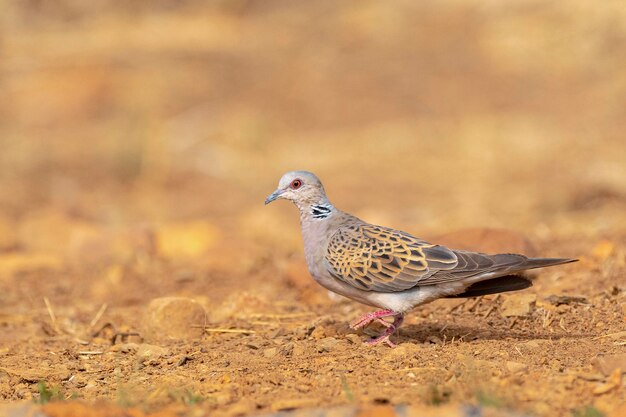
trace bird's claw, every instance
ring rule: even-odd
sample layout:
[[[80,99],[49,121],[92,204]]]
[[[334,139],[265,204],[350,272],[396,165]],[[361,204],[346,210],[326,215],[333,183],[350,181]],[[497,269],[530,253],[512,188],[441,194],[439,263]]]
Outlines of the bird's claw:
[[[386,327],[385,331],[379,336],[364,343],[369,345],[376,345],[381,343],[385,343],[392,348],[396,346],[390,339],[390,337],[401,325],[404,319],[403,314],[388,310],[382,310],[363,315],[358,319],[352,322],[349,326],[353,329],[356,330],[366,326],[375,320]],[[393,324],[383,320],[383,317],[388,317],[393,315],[394,319]]]
[[[380,336],[370,340],[364,342],[368,345],[376,345],[380,344],[385,343],[391,348],[395,348],[397,345],[393,342],[390,339],[390,334],[384,334]]]

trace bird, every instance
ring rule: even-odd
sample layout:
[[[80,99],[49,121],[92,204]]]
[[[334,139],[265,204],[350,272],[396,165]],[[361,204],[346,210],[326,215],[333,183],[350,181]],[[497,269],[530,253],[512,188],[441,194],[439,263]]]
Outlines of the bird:
[[[277,189],[266,198],[265,205],[279,199],[289,200],[299,209],[301,230],[307,267],[314,280],[330,291],[379,310],[365,314],[349,324],[355,331],[377,321],[385,327],[383,333],[365,342],[372,345],[385,343],[391,347],[396,345],[390,338],[402,324],[407,313],[417,306],[442,298],[465,298],[525,289],[532,286],[532,281],[521,273],[528,270],[578,261],[571,258],[532,258],[519,254],[490,254],[450,249],[444,246],[429,243],[404,231],[368,223],[335,207],[328,199],[322,183],[316,175],[307,171],[291,171],[284,174],[279,181]]]

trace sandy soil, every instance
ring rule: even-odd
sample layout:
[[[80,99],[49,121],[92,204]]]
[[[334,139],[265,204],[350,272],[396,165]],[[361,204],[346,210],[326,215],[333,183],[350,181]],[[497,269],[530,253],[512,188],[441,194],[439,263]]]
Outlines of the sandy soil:
[[[599,7],[578,0],[565,5],[518,1],[504,7],[466,0],[392,6],[373,2],[346,3],[261,1],[156,3],[136,1],[122,7],[110,2],[7,2],[0,6],[1,19],[0,188],[0,398],[4,402],[48,402],[47,415],[118,415],[123,408],[130,415],[245,415],[318,408],[337,415],[419,415],[427,409],[443,415],[461,415],[460,405],[474,405],[496,415],[514,412],[544,416],[617,416],[624,412],[626,356],[626,84],[624,47],[626,15],[619,1]],[[539,271],[533,287],[518,293],[464,300],[441,300],[414,310],[397,336],[397,349],[362,344],[381,328],[352,332],[346,324],[368,308],[330,295],[309,278],[302,252],[296,210],[286,203],[262,204],[284,171],[299,168],[319,173],[334,204],[364,219],[457,247],[579,258],[580,262]],[[152,302],[163,297],[182,297],[172,314],[159,317]]]

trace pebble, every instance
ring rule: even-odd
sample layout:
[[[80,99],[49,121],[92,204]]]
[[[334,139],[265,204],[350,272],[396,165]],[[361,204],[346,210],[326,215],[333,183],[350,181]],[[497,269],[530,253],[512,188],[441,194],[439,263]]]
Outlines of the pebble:
[[[330,352],[338,343],[340,341],[332,337],[326,337],[318,342],[317,345],[318,352]]]
[[[501,307],[501,315],[505,317],[520,316],[525,316],[530,314],[536,302],[536,294],[514,294],[506,295]]]
[[[204,326],[206,322],[206,314],[204,308],[198,303],[192,299],[180,297],[165,297],[153,299],[149,305],[145,316],[143,333],[147,341],[186,340],[200,339],[204,333]]]
[[[148,344],[140,344],[137,349],[136,355],[140,358],[145,359],[155,359],[160,358],[166,356],[170,353],[168,349],[160,346]]]
[[[310,336],[311,338],[319,340],[324,338],[327,337],[327,334],[324,328],[318,326],[311,332]]]
[[[351,333],[344,336],[349,342],[356,345],[360,345],[364,343],[363,342],[361,338],[357,334]]]
[[[274,347],[272,348],[270,348],[263,350],[263,356],[267,358],[271,358],[275,356],[278,352],[278,348]]]

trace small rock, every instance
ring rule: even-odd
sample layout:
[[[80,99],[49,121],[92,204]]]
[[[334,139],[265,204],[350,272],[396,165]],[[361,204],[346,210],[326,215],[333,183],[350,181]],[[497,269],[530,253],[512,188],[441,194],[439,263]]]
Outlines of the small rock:
[[[295,356],[300,356],[304,355],[306,351],[304,347],[302,344],[296,343],[294,343],[292,354]]]
[[[339,341],[336,339],[332,337],[328,337],[321,340],[317,343],[318,352],[329,352],[337,345]]]
[[[258,350],[263,346],[265,345],[264,342],[261,338],[257,337],[249,337],[247,341],[245,342],[245,346],[249,348],[254,350]]]
[[[502,304],[501,309],[501,315],[505,317],[520,316],[525,316],[530,314],[536,302],[536,294],[512,294],[507,296]]]
[[[324,328],[318,326],[314,328],[314,330],[310,333],[310,337],[314,338],[315,339],[320,340],[328,336]]]
[[[166,348],[160,346],[148,344],[140,344],[137,349],[136,355],[140,358],[145,359],[155,359],[170,355],[169,354],[169,350]]]
[[[345,339],[346,339],[353,344],[358,345],[364,344],[361,338],[356,334],[352,333],[349,334],[345,335]]]
[[[200,339],[204,333],[204,326],[206,322],[206,314],[204,308],[198,303],[192,299],[180,297],[165,297],[155,299],[150,302],[144,322],[144,334],[147,340],[154,341],[177,340],[185,340]]]
[[[307,339],[315,328],[314,326],[310,326],[306,325],[307,326],[300,326],[296,328],[293,332],[294,339],[301,340]]]
[[[278,352],[278,348],[274,347],[272,348],[270,348],[263,350],[263,356],[267,358],[271,358],[275,356]]]
[[[268,334],[268,338],[273,339],[275,339],[286,335],[288,332],[285,328],[281,327],[278,328],[272,331]]]
[[[509,372],[514,373],[518,373],[525,372],[528,370],[528,366],[526,364],[512,361],[507,361],[506,363],[506,367]]]

